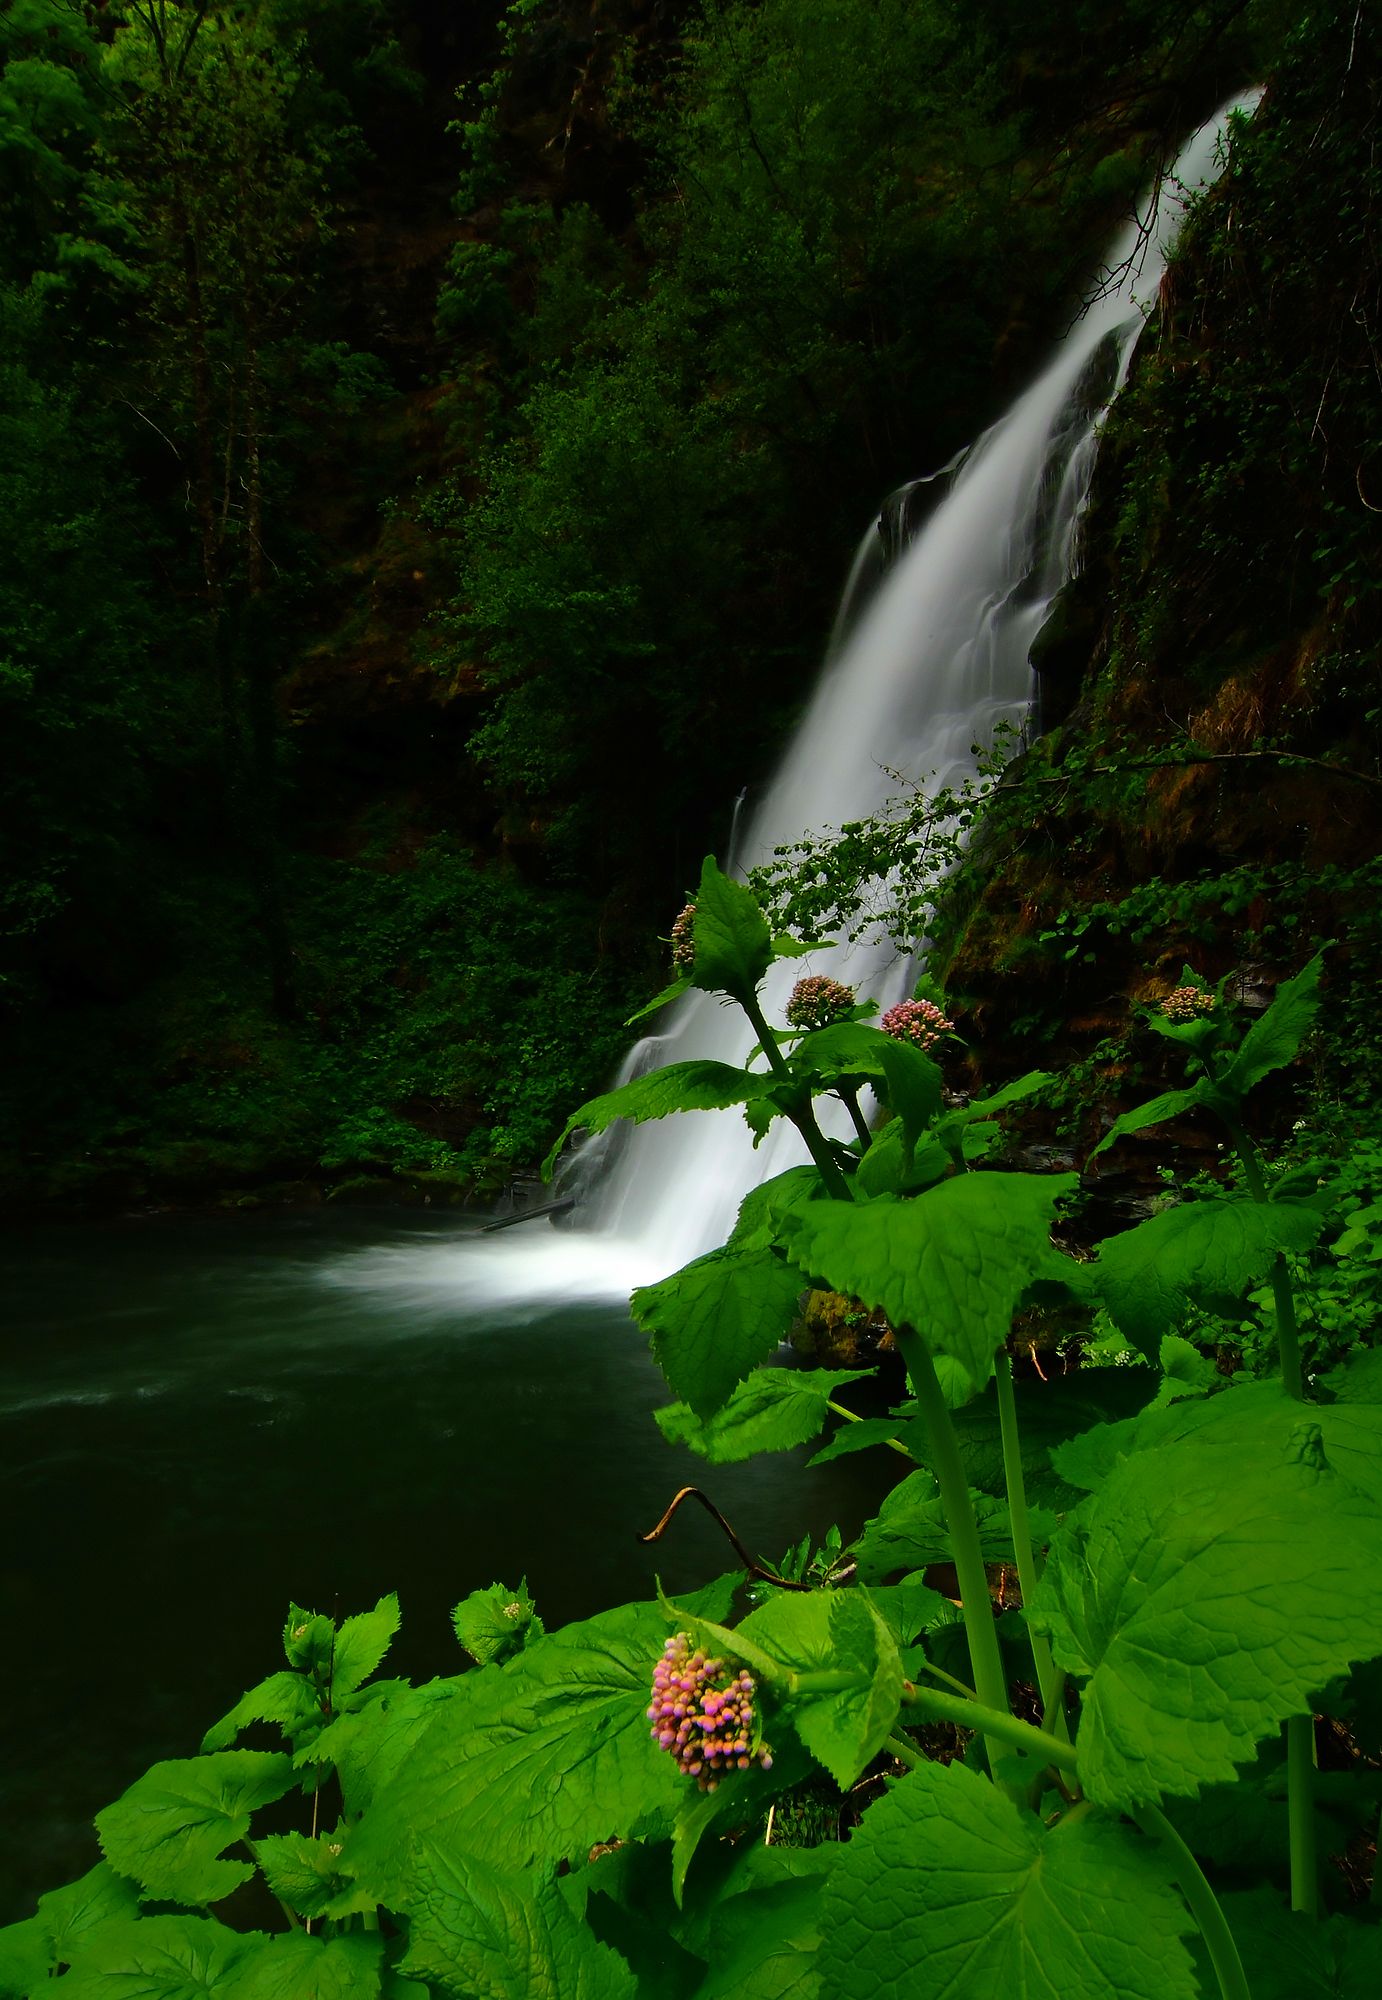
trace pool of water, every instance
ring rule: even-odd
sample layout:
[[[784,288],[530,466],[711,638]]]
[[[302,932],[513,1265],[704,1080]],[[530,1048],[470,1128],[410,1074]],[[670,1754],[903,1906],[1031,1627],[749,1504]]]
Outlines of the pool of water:
[[[624,1269],[596,1237],[579,1241],[543,1222],[483,1238],[468,1220],[326,1211],[287,1215],[55,1225],[0,1243],[8,1306],[0,1346],[0,1923],[29,1913],[36,1893],[79,1874],[98,1857],[89,1821],[155,1758],[194,1754],[203,1731],[253,1682],[282,1665],[280,1633],[289,1600],[342,1617],[397,1589],[404,1614],[390,1669],[423,1679],[459,1665],[448,1609],[471,1588],[525,1576],[548,1626],[648,1592],[657,1572],[671,1590],[690,1586],[733,1566],[732,1552],[700,1509],[686,1508],[657,1549],[638,1543],[681,1484],[703,1484],[749,1546],[775,1558],[803,1532],[858,1525],[888,1480],[869,1455],[804,1473],[806,1451],[715,1470],[661,1440],[650,1412],[670,1398],[623,1303],[630,1280],[659,1274]]]

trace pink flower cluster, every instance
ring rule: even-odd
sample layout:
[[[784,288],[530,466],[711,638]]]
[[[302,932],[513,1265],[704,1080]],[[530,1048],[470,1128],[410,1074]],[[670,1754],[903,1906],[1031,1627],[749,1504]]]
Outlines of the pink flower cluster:
[[[785,1008],[785,1017],[790,1026],[806,1029],[818,1029],[847,1017],[855,1005],[856,997],[853,989],[826,976],[816,975],[799,979],[794,986]]]
[[[938,1006],[927,1000],[909,1000],[898,1003],[883,1014],[879,1024],[883,1032],[899,1040],[909,1041],[925,1052],[933,1050],[945,1034],[953,1032],[954,1025]]]
[[[722,1776],[735,1769],[747,1770],[756,1757],[762,1769],[771,1769],[772,1757],[766,1745],[754,1749],[753,1678],[736,1664],[709,1657],[701,1650],[692,1651],[689,1636],[678,1634],[668,1639],[653,1675],[652,1702],[647,1711],[653,1741],[674,1756],[683,1772],[696,1778],[701,1791],[714,1791]]]
[[[691,972],[694,962],[695,952],[693,929],[696,905],[688,902],[672,924],[671,936],[672,956],[674,966],[678,971]]]
[[[1175,1023],[1188,1023],[1212,1013],[1216,1004],[1214,994],[1196,987],[1187,985],[1179,987],[1170,993],[1162,1004],[1162,1012],[1165,1018]]]

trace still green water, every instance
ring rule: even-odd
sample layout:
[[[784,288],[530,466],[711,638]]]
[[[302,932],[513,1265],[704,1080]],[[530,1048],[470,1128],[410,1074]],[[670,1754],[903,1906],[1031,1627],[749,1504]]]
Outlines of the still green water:
[[[342,1617],[397,1589],[404,1617],[389,1669],[425,1679],[461,1664],[447,1613],[470,1588],[525,1575],[548,1626],[650,1592],[655,1572],[674,1590],[732,1568],[734,1556],[705,1514],[688,1506],[656,1550],[638,1542],[682,1484],[704,1484],[748,1545],[774,1558],[805,1531],[857,1527],[888,1480],[876,1453],[804,1473],[806,1451],[715,1470],[661,1440],[650,1412],[669,1397],[595,1244],[575,1245],[542,1222],[481,1240],[467,1221],[328,1211],[259,1218],[164,1218],[42,1228],[2,1245],[9,1308],[0,1337],[0,1728],[0,1923],[29,1913],[37,1893],[81,1873],[99,1857],[89,1821],[154,1759],[195,1754],[202,1732],[253,1682],[282,1665],[280,1634],[289,1599]]]

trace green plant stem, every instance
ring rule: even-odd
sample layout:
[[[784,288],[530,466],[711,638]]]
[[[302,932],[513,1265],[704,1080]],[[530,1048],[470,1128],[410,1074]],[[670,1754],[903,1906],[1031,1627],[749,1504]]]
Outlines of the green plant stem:
[[[1031,1606],[1037,1589],[1038,1576],[1030,1531],[1010,1355],[1005,1348],[999,1348],[996,1359],[996,1385],[1005,1478],[1015,1556],[1024,1608]],[[1057,1672],[1047,1638],[1029,1628],[1028,1634],[1044,1711],[1053,1712],[1053,1693],[1056,1686]]]
[[[885,1746],[898,1760],[912,1769],[920,1768],[927,1760],[907,1738],[894,1731],[886,1740]]]
[[[1010,1714],[1007,1685],[996,1631],[978,1527],[955,1435],[926,1340],[915,1328],[899,1327],[894,1331],[927,1430],[933,1469],[938,1480],[959,1583],[974,1686],[984,1709]]]
[[[872,1141],[872,1134],[859,1106],[858,1095],[858,1086],[851,1088],[840,1083],[837,1087],[836,1093],[848,1111],[862,1150],[867,1151]]]
[[[944,1721],[975,1732],[1036,1758],[1042,1764],[1073,1772],[1076,1768],[1076,1751],[1072,1745],[1012,1716],[1006,1709],[1000,1711],[980,1703],[970,1702],[937,1690],[908,1683],[903,1695],[904,1704],[932,1720]]]
[[[1287,1394],[1298,1400],[1304,1400],[1305,1392],[1295,1305],[1289,1270],[1283,1253],[1278,1252],[1274,1260],[1271,1276],[1282,1381]],[[1225,1116],[1224,1123],[1229,1131],[1244,1172],[1244,1177],[1254,1202],[1266,1205],[1268,1197],[1256,1150],[1243,1127],[1233,1118]]]
[[[1292,1911],[1311,1916],[1319,1915],[1317,1837],[1314,1798],[1315,1747],[1313,1715],[1290,1716],[1285,1725],[1287,1760],[1289,1830]]]
[[[787,1110],[786,1114],[801,1134],[830,1194],[840,1200],[852,1200],[849,1184],[815,1118],[808,1087],[792,1074],[768,1025],[756,996],[739,994],[738,999],[754,1029],[773,1074],[800,1090],[801,1100],[795,1110]]]
[[[1318,1868],[1314,1770],[1314,1728],[1312,1716],[1289,1717],[1284,1728],[1287,1756],[1288,1818],[1292,1911],[1318,1916]],[[1293,1288],[1285,1256],[1279,1252],[1274,1260],[1271,1277],[1283,1390],[1294,1399],[1303,1401],[1305,1393]],[[1257,1151],[1242,1124],[1227,1116],[1223,1119],[1238,1155],[1249,1191],[1255,1203],[1267,1204],[1268,1196]]]
[[[1251,1994],[1236,1945],[1222,1909],[1194,1855],[1174,1827],[1159,1809],[1149,1805],[1136,1808],[1131,1815],[1144,1833],[1164,1847],[1170,1855],[1177,1884],[1197,1924],[1218,1981],[1222,2000],[1251,2000]]]
[[[848,1422],[855,1423],[865,1421],[860,1415],[827,1398],[827,1408]],[[916,1460],[911,1452],[898,1439],[882,1439],[881,1442],[894,1451],[908,1458],[909,1462],[915,1464]]]

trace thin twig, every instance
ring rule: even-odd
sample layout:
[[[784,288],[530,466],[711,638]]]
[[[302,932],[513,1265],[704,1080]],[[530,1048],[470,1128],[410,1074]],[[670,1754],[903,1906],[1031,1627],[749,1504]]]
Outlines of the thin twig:
[[[783,1589],[809,1592],[811,1585],[783,1578],[751,1555],[725,1517],[701,1489],[687,1485],[676,1494],[653,1530],[639,1538],[642,1543],[652,1543],[659,1540],[686,1499],[695,1498],[707,1510],[730,1542],[751,1576]]]

